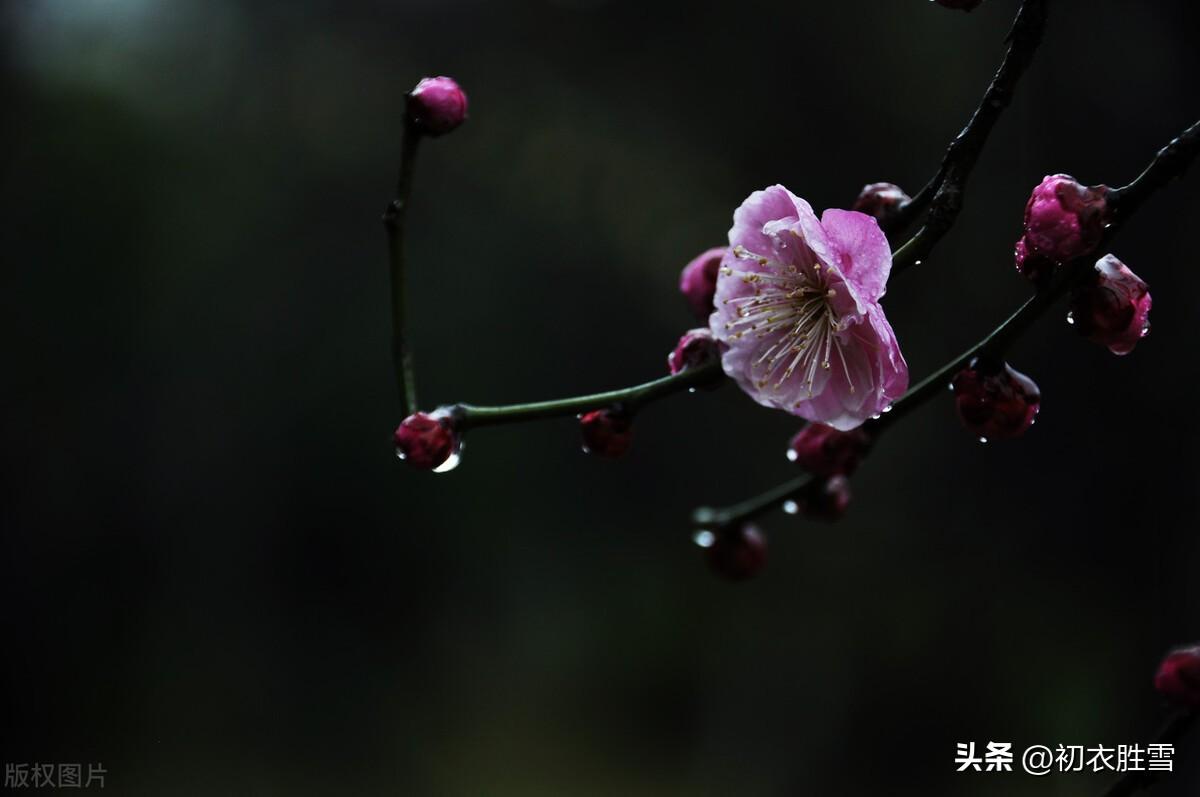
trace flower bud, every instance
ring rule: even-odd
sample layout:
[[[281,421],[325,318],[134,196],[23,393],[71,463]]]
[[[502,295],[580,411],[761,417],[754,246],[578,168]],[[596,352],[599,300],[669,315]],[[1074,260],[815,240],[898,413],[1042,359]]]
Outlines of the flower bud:
[[[899,187],[891,183],[881,182],[865,186],[852,206],[852,210],[872,216],[882,223],[893,216],[902,205],[910,201],[910,197]]]
[[[835,475],[828,478],[813,479],[794,500],[784,505],[784,510],[790,514],[799,513],[811,519],[833,522],[838,520],[846,513],[852,497],[849,479],[842,475]]]
[[[438,136],[451,132],[466,120],[468,103],[466,95],[456,81],[448,77],[440,76],[423,78],[407,96],[407,111],[410,122],[416,129],[427,135]]]
[[[839,475],[851,475],[869,450],[871,442],[869,434],[860,427],[847,432],[839,431],[823,424],[813,423],[805,426],[790,441],[787,453],[788,459],[815,476],[824,477]]]
[[[394,440],[397,457],[420,469],[433,470],[442,466],[458,453],[461,441],[449,417],[438,413],[430,414],[418,412],[404,419],[394,432]]]
[[[698,367],[717,360],[720,355],[718,344],[713,337],[710,329],[706,328],[691,329],[680,338],[675,348],[668,356],[669,371],[673,376],[689,368]]]
[[[1156,674],[1154,683],[1157,691],[1174,704],[1190,708],[1200,708],[1200,645],[1171,651],[1162,662]]]
[[[978,7],[984,0],[934,0],[940,5],[947,8],[956,9],[960,9],[966,11],[970,11]]]
[[[680,277],[679,288],[695,317],[702,322],[707,322],[714,308],[713,302],[721,260],[728,251],[728,247],[715,247],[702,253],[687,264],[682,271]]]
[[[580,419],[580,427],[586,452],[609,458],[615,458],[623,455],[631,448],[633,434],[632,429],[632,419],[628,413],[613,409],[600,409],[583,414]]]
[[[1092,341],[1109,348],[1114,354],[1123,355],[1132,351],[1138,341],[1149,333],[1150,326],[1148,317],[1152,302],[1147,284],[1110,253],[1096,262],[1094,273],[1083,286],[1073,291],[1068,319],[1080,334]]]
[[[955,394],[956,409],[964,426],[983,440],[1014,438],[1024,433],[1033,423],[1040,406],[1040,393],[1033,380],[1004,363],[999,368],[976,357],[969,366],[954,377],[951,387]]]
[[[1089,254],[1099,243],[1108,220],[1107,196],[1108,188],[1102,185],[1086,187],[1065,173],[1046,177],[1032,192],[1025,211],[1023,239],[1027,257],[1036,255],[1058,264]]]
[[[705,554],[711,568],[722,577],[734,581],[746,580],[757,574],[766,563],[767,545],[766,538],[758,527],[752,524],[745,524],[735,528],[721,529],[711,539],[711,543],[705,548]]]

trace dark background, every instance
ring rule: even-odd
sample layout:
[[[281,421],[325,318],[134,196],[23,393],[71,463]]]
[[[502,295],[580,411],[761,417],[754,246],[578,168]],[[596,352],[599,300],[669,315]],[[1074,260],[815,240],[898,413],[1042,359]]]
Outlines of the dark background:
[[[656,404],[639,421],[635,452],[618,463],[583,456],[571,420],[474,432],[463,465],[449,476],[414,472],[393,459],[389,434],[399,419],[390,365],[386,256],[379,216],[393,187],[404,92],[424,74],[454,74],[471,95],[470,124],[423,149],[410,237],[412,311],[422,402],[509,402],[584,392],[652,379],[689,318],[674,287],[681,265],[725,236],[732,211],[750,191],[780,181],[820,208],[850,204],[862,183],[890,179],[916,191],[990,79],[1016,2],[991,0],[970,16],[920,0],[677,2],[578,0],[240,3],[229,0],[17,0],[2,6],[4,96],[2,504],[3,761],[104,763],[109,791],[122,794],[705,795],[1098,795],[1112,775],[954,774],[954,742],[1112,745],[1147,741],[1166,714],[1150,683],[1158,659],[1170,645],[1200,638],[1197,530],[1196,230],[1200,172],[1160,193],[1123,231],[1114,250],[1153,288],[1153,334],[1125,359],[1078,339],[1057,312],[1036,325],[1011,358],[1043,388],[1043,414],[1024,440],[981,446],[957,424],[948,399],[931,403],[891,433],[856,477],[852,511],[835,527],[770,516],[771,562],[759,580],[734,587],[712,577],[688,537],[691,506],[735,500],[793,475],[782,453],[795,422],[756,406],[734,388]],[[916,379],[997,324],[1030,290],[1010,265],[1025,196],[1044,174],[1066,170],[1086,182],[1125,183],[1200,112],[1200,15],[1189,0],[1057,0],[1046,44],[978,166],[961,221],[928,263],[893,283],[885,304]],[[1200,783],[1200,738],[1179,749],[1180,770],[1160,795],[1194,795]]]

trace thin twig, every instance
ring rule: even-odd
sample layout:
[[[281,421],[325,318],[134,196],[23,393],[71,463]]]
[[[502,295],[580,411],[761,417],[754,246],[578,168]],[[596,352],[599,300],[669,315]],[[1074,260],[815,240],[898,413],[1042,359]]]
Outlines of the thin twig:
[[[411,195],[416,157],[421,134],[410,121],[406,121],[403,135],[401,157],[395,197],[388,205],[383,215],[383,221],[388,236],[391,291],[393,365],[400,395],[401,415],[406,417],[418,407],[412,354],[406,333],[406,283],[404,243],[407,211]]]
[[[1017,83],[1031,62],[1043,37],[1049,0],[1025,0],[1020,7],[1008,37],[1009,46],[1002,62],[967,125],[949,145],[936,176],[910,202],[903,206],[888,226],[889,231],[898,231],[912,222],[929,203],[929,213],[924,226],[906,243],[894,252],[892,273],[897,274],[927,257],[938,242],[954,224],[961,209],[967,181],[983,149],[989,135],[1004,110],[1011,102]]]
[[[568,416],[601,408],[618,407],[625,412],[633,413],[650,402],[688,389],[720,383],[723,376],[720,363],[715,361],[700,366],[689,368],[679,373],[631,387],[564,399],[502,406],[479,406],[468,404],[458,404],[443,408],[454,417],[459,428],[465,430],[471,428],[522,422],[554,417]]]

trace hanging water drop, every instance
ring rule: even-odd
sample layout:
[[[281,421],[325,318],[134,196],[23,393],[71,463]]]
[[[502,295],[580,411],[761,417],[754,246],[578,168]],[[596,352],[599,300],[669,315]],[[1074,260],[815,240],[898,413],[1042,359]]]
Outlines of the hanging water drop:
[[[790,515],[796,515],[799,511],[799,506],[795,500],[786,500],[782,505],[783,512]]]
[[[693,537],[693,543],[702,548],[710,548],[715,542],[716,537],[710,530],[700,530],[695,533]]]
[[[440,465],[432,470],[435,473],[445,473],[453,470],[461,463],[461,446],[460,449],[455,451]]]

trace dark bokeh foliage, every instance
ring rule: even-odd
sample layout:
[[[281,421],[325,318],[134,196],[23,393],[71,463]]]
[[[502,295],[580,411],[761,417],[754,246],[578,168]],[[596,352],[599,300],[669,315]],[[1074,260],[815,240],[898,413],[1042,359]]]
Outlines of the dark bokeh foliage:
[[[980,446],[956,424],[949,399],[927,406],[893,432],[854,477],[855,505],[834,527],[770,517],[771,561],[759,580],[734,587],[715,580],[688,541],[687,513],[695,503],[732,501],[792,475],[783,453],[796,424],[729,389],[659,403],[639,418],[634,452],[618,463],[585,457],[569,420],[473,433],[461,468],[443,477],[409,471],[391,457],[396,402],[389,362],[383,207],[394,179],[404,92],[423,74],[454,74],[471,94],[471,122],[423,151],[411,221],[413,324],[423,402],[504,402],[585,392],[655,377],[689,316],[674,288],[679,267],[725,235],[732,210],[750,190],[781,181],[819,207],[849,205],[861,184],[886,179],[917,189],[989,80],[1016,3],[992,0],[970,16],[917,0],[710,3],[583,0],[238,3],[231,0],[18,0],[2,8],[5,127],[0,333],[4,342],[3,495],[4,761],[103,761],[116,794],[853,794],[1092,795],[1106,778],[954,775],[955,741],[1088,744],[1144,742],[1163,715],[1149,678],[1168,645],[1198,638],[1195,332],[1200,173],[1163,191],[1122,233],[1114,251],[1151,284],[1153,334],[1124,359],[1071,335],[1060,314],[1043,320],[1012,354],[1043,390],[1043,414],[1023,441]],[[1163,143],[1200,115],[1200,14],[1187,0],[1059,0],[1043,49],[977,169],[961,221],[930,261],[896,281],[884,303],[918,378],[1003,318],[1029,290],[1010,264],[1024,199],[1043,174],[1066,170],[1087,183],[1129,181]],[[1192,795],[1200,781],[1200,742],[1190,741],[1166,795]]]

